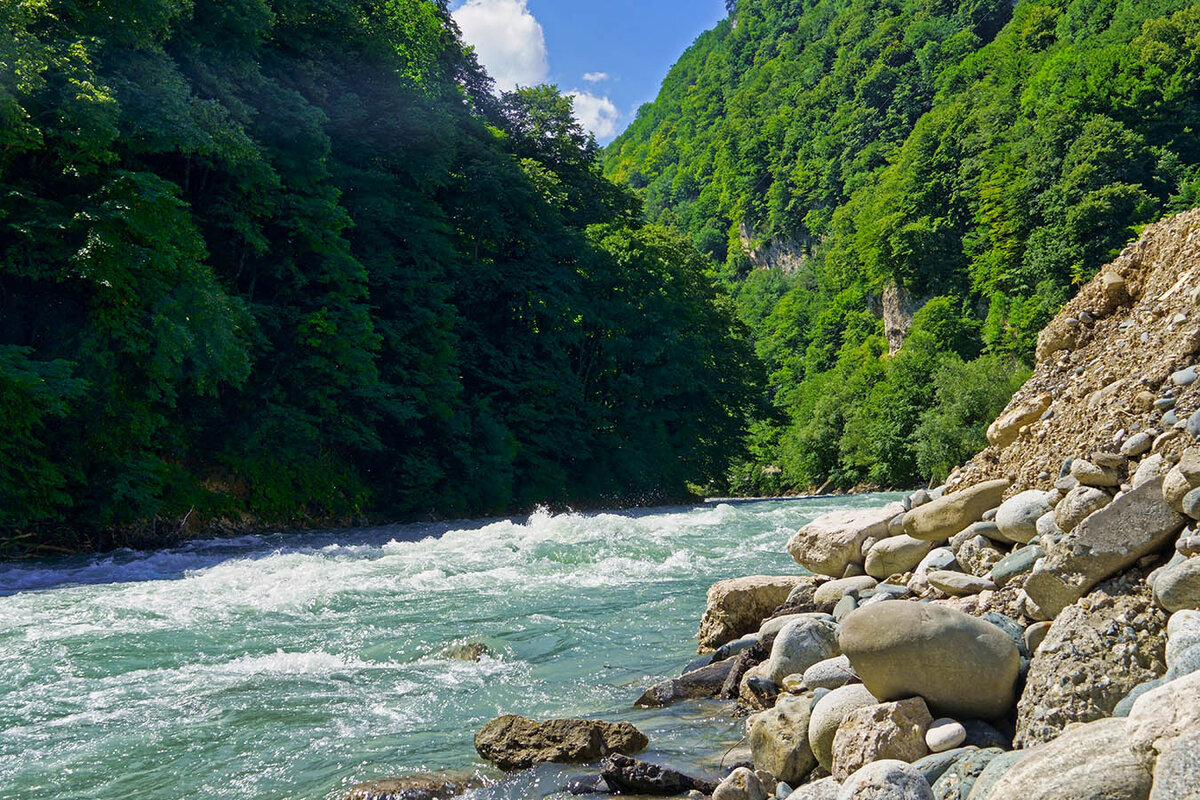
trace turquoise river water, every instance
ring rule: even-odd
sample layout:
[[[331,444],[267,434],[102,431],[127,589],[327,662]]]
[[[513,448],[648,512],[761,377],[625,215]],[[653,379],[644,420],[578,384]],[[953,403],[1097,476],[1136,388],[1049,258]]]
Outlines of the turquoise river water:
[[[464,770],[499,777],[474,754],[472,735],[487,719],[509,712],[540,718],[575,716],[633,720],[652,740],[646,758],[712,776],[741,732],[716,704],[692,703],[666,710],[637,710],[631,704],[645,686],[679,671],[695,654],[695,634],[711,582],[745,574],[796,574],[783,546],[794,529],[826,510],[877,505],[890,496],[762,502],[591,514],[535,514],[526,519],[404,526],[201,541],[166,551],[0,565],[0,797],[4,800],[208,800],[334,800],[359,781],[425,770]],[[553,796],[578,769],[547,767],[514,775],[470,795],[477,800]],[[447,645],[483,641],[494,654],[476,663],[444,658]]]

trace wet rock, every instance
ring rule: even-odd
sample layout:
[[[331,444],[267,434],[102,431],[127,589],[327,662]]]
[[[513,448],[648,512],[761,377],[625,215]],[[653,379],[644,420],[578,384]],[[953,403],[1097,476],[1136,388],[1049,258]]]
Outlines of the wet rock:
[[[869,537],[880,539],[887,538],[887,523],[904,509],[898,504],[890,504],[884,508],[869,510],[835,511],[821,516],[804,526],[787,543],[787,551],[797,563],[818,574],[841,577],[849,564],[863,562],[862,543]]]
[[[708,796],[717,788],[715,783],[692,777],[672,769],[612,753],[601,762],[601,777],[612,790],[620,794],[634,794],[658,796],[675,796],[696,790]]]
[[[473,775],[445,775],[429,773],[367,782],[351,787],[344,800],[447,800],[484,785],[483,780]]]
[[[1170,613],[1186,609],[1200,609],[1200,558],[1193,557],[1163,569],[1156,577],[1154,583],[1154,596],[1157,602]]]
[[[1069,606],[1055,619],[1032,660],[1024,691],[1019,702],[1015,744],[1019,747],[1029,747],[1055,739],[1070,723],[1091,721],[1110,716],[1120,700],[1139,683],[1156,677],[1164,672],[1165,618],[1151,606],[1146,596],[1137,595],[1113,597],[1096,593],[1084,603]]]
[[[1108,718],[1071,728],[1054,740],[1029,751],[998,780],[987,795],[987,800],[1098,800],[1146,800],[1151,786],[1151,774],[1133,755],[1124,720]]]
[[[925,741],[930,753],[941,753],[958,747],[965,742],[967,733],[965,727],[958,721],[944,717],[933,721],[926,732]]]
[[[1035,566],[1024,586],[1028,599],[1026,609],[1030,616],[1041,619],[1051,619],[1102,581],[1135,564],[1143,557],[1161,548],[1183,528],[1184,516],[1169,508],[1162,495],[1162,480],[1153,480],[1121,496],[1109,505],[1089,516],[1052,548]]]
[[[717,787],[712,794],[712,800],[768,800],[770,793],[759,776],[749,769],[742,767],[738,767],[724,780]]]
[[[474,737],[475,747],[480,756],[503,770],[523,769],[539,763],[577,763],[595,760],[610,753],[631,754],[639,752],[648,745],[648,738],[628,722],[615,723],[578,719],[558,719],[541,722],[511,714],[499,717],[486,724]]]
[[[833,742],[838,728],[849,714],[858,709],[877,705],[878,701],[862,684],[852,684],[829,692],[814,704],[809,725],[809,740],[810,748],[821,767],[831,772],[833,765]]]
[[[866,764],[884,759],[894,759],[910,763],[929,753],[924,737],[933,720],[924,701],[919,696],[896,702],[890,702],[856,709],[846,716],[834,735],[832,776],[842,781]]]
[[[786,676],[795,673],[802,673],[814,664],[839,654],[838,645],[838,627],[836,623],[824,620],[798,620],[785,626],[779,633],[774,642],[764,675],[770,681],[780,685]]]
[[[759,715],[750,729],[750,746],[755,767],[769,772],[779,780],[791,783],[800,783],[817,764],[808,741],[808,730],[812,704],[810,695],[780,697],[774,707]]]
[[[1039,517],[1053,510],[1050,501],[1050,493],[1038,490],[1027,490],[1007,499],[999,506],[995,520],[1000,533],[1009,541],[1024,544],[1037,535],[1036,524]]]
[[[1098,488],[1080,485],[1068,492],[1061,502],[1054,508],[1054,520],[1060,530],[1065,533],[1072,530],[1089,515],[1111,503],[1112,499],[1108,493]]]
[[[948,538],[981,518],[984,512],[998,505],[1011,482],[1006,479],[998,479],[984,482],[943,496],[909,512],[905,520],[905,533],[914,538],[936,542]]]
[[[758,630],[764,618],[788,599],[789,595],[799,586],[811,586],[814,582],[813,577],[752,576],[719,581],[710,587],[707,594],[707,606],[701,621],[698,635],[700,652],[709,652],[728,642]]]
[[[683,700],[715,697],[720,691],[726,679],[734,667],[734,659],[727,659],[687,673],[678,678],[665,680],[647,689],[635,704],[644,707],[664,707]]]
[[[960,572],[939,570],[928,573],[927,578],[932,586],[952,596],[968,596],[987,590],[994,590],[998,587],[994,582],[986,578],[977,577]]]
[[[490,656],[492,651],[484,644],[480,642],[469,642],[469,643],[447,647],[442,653],[443,657],[450,659],[467,661],[472,662],[478,662],[485,656]]]
[[[848,777],[843,783],[837,796],[837,800],[932,800],[931,788],[924,777],[910,764],[897,760],[881,760],[866,765]]]
[[[892,575],[912,571],[930,551],[933,546],[933,542],[918,539],[902,534],[879,541],[868,553],[865,562],[865,572],[871,577],[882,580]]]
[[[1020,666],[1019,650],[1007,633],[994,625],[946,607],[904,601],[889,601],[858,609],[844,620],[839,638],[840,645],[871,694],[883,701],[897,700],[920,695],[936,713],[956,718],[996,718],[1004,715],[1015,703],[1014,688]]]

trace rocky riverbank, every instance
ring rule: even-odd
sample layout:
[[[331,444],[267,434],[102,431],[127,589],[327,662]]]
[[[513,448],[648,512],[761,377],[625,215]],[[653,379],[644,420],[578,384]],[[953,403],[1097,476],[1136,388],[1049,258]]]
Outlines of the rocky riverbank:
[[[946,486],[876,510],[830,513],[799,529],[785,546],[810,575],[740,577],[713,585],[699,632],[700,658],[681,676],[648,689],[638,703],[657,706],[707,696],[726,697],[748,718],[746,760],[710,791],[714,800],[1086,800],[1160,800],[1200,796],[1200,538],[1194,532],[1200,504],[1200,212],[1190,212],[1154,226],[1081,292],[1041,334],[1036,373],[988,431],[989,447],[952,475]],[[668,780],[621,784],[620,774],[652,774],[655,767],[615,753],[634,751],[597,740],[585,759],[606,756],[597,779],[575,790],[703,795],[711,788],[676,774]]]

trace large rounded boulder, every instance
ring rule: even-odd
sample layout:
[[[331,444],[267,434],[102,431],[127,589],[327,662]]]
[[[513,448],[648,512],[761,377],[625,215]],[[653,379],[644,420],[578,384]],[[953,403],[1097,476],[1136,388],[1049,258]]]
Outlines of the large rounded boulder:
[[[920,695],[935,714],[948,717],[994,719],[1004,716],[1015,704],[1015,686],[1020,667],[1020,652],[1011,637],[998,627],[949,607],[897,600],[868,604],[844,618],[838,642],[868,691],[882,702]]]

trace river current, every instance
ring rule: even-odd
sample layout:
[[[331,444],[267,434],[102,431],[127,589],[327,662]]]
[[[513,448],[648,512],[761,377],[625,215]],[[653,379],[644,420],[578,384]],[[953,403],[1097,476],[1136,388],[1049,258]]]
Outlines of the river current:
[[[496,776],[474,753],[472,734],[492,717],[509,712],[539,718],[574,716],[631,720],[652,739],[645,758],[713,777],[725,751],[741,739],[741,728],[714,704],[690,703],[665,710],[633,709],[632,702],[648,684],[675,675],[695,654],[695,634],[711,582],[747,574],[797,574],[783,547],[794,529],[827,510],[878,505],[891,497],[877,495],[852,498],[776,501],[587,514],[536,513],[527,518],[403,526],[197,541],[169,550],[0,565],[0,799],[5,800],[208,800],[335,800],[356,782],[425,770],[476,770]],[[552,796],[578,769],[546,767],[517,774],[470,796],[480,799]],[[492,653],[475,663],[445,657],[448,646],[481,641]]]

